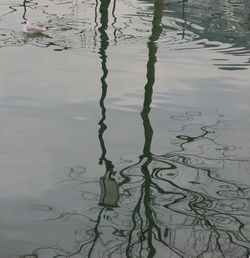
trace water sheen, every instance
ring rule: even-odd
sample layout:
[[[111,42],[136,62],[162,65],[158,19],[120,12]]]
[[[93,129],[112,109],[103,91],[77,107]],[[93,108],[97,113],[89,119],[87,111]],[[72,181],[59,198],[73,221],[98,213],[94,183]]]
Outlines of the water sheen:
[[[0,7],[0,144],[0,227],[0,257],[35,258],[100,258],[134,258],[138,257],[159,258],[248,258],[250,254],[250,127],[249,108],[250,22],[250,2],[246,0],[185,0],[181,1],[145,0],[83,0],[1,0]],[[47,27],[48,33],[29,35],[22,32],[22,23],[25,19]]]

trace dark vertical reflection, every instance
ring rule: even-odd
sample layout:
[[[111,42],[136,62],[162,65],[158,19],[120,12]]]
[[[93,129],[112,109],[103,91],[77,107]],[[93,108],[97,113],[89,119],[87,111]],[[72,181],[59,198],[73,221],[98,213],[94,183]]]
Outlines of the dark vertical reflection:
[[[183,26],[182,38],[183,40],[185,36],[186,24],[187,24],[185,12],[185,6],[188,1],[189,0],[182,0],[182,12]]]
[[[27,10],[26,5],[27,0],[24,0],[23,3],[24,12],[23,13],[23,19],[26,20],[27,20],[26,15]]]
[[[105,130],[106,132],[107,126],[105,123],[106,118],[105,97],[106,99],[108,85],[107,84],[106,79],[108,75],[107,62],[107,56],[106,51],[109,45],[109,39],[106,30],[108,26],[108,10],[110,2],[110,0],[102,0],[100,5],[100,9],[99,9],[101,17],[100,18],[100,25],[99,29],[100,35],[100,41],[99,56],[100,56],[102,72],[101,81],[102,92],[99,104],[101,108],[101,118],[98,124],[100,125],[98,137],[99,137],[100,144],[102,152],[101,156],[99,160],[99,164],[103,164],[104,163],[106,170],[105,176],[109,176],[112,174],[114,166],[113,165],[111,161],[106,158],[106,148],[105,144],[104,139],[103,140],[104,134]]]
[[[97,21],[98,17],[98,0],[96,0],[95,3],[95,7],[94,20],[95,24],[94,29],[94,48],[96,47],[97,43],[97,34],[98,20]]]
[[[102,92],[99,104],[101,109],[101,118],[99,122],[100,127],[98,132],[98,136],[102,153],[98,163],[101,165],[105,164],[105,174],[100,180],[100,186],[101,192],[100,196],[99,205],[106,207],[116,207],[119,198],[119,194],[118,187],[115,181],[112,177],[114,166],[112,162],[106,158],[107,151],[104,140],[104,133],[107,129],[107,125],[105,124],[106,116],[105,100],[107,93],[108,86],[106,80],[108,75],[107,60],[107,56],[106,51],[109,45],[109,38],[106,31],[108,27],[108,11],[110,3],[110,0],[102,0],[100,6],[100,26],[99,30],[100,36],[100,43],[99,54],[101,62],[102,73],[101,80],[100,78],[101,84]]]
[[[114,42],[117,43],[117,29],[115,25],[117,20],[117,17],[115,16],[116,4],[116,0],[113,0],[113,7],[112,11],[113,21],[112,26],[114,29],[113,36],[114,34]]]
[[[149,41],[147,45],[148,49],[147,76],[147,82],[145,86],[144,98],[143,107],[141,114],[142,119],[144,128],[145,142],[143,150],[143,156],[148,158],[151,162],[151,151],[150,153],[153,130],[150,123],[149,116],[150,110],[150,106],[152,101],[153,87],[155,80],[155,64],[157,60],[156,56],[157,50],[157,45],[156,41],[158,40],[162,30],[161,24],[162,14],[164,3],[162,0],[156,0],[154,7],[155,7],[154,16],[152,24],[152,33],[150,37],[149,36]]]
[[[164,0],[156,0],[154,6],[154,15],[152,23],[152,31],[147,45],[148,49],[147,76],[147,82],[145,86],[143,108],[141,113],[141,117],[143,122],[145,141],[143,149],[143,154],[140,158],[140,160],[147,159],[141,167],[142,174],[144,175],[143,192],[143,202],[145,210],[146,223],[147,227],[142,234],[143,238],[147,238],[148,253],[147,257],[150,258],[155,256],[156,252],[153,242],[154,234],[153,232],[156,226],[154,219],[154,211],[151,205],[151,191],[152,181],[151,174],[149,170],[149,165],[152,161],[151,146],[153,135],[153,129],[150,122],[149,115],[150,111],[150,107],[152,100],[153,91],[153,87],[155,80],[155,65],[157,61],[157,44],[156,42],[159,38],[162,31],[161,23],[162,15],[164,4]]]
[[[152,160],[151,146],[153,135],[153,129],[150,122],[149,116],[150,112],[153,92],[153,86],[155,82],[155,65],[157,61],[157,43],[162,31],[161,22],[164,4],[164,0],[156,0],[154,4],[154,13],[152,25],[151,35],[147,44],[148,50],[147,75],[146,74],[147,82],[144,89],[144,97],[143,108],[141,112],[141,116],[143,124],[145,140],[142,154],[139,161],[143,162],[141,166],[141,170],[144,180],[141,186],[139,199],[133,211],[132,219],[133,223],[133,227],[130,232],[129,237],[129,243],[126,249],[126,253],[127,257],[133,257],[133,247],[135,243],[133,241],[133,235],[136,228],[140,227],[139,239],[140,253],[141,255],[143,248],[143,242],[146,241],[147,251],[147,257],[149,258],[154,257],[156,253],[156,249],[154,246],[154,231],[159,231],[158,226],[155,224],[153,207],[151,205],[152,201],[151,194],[152,180],[149,166]],[[145,214],[141,214],[141,210],[143,205]],[[137,223],[136,217],[140,217],[139,224]],[[147,225],[143,228],[143,224]]]

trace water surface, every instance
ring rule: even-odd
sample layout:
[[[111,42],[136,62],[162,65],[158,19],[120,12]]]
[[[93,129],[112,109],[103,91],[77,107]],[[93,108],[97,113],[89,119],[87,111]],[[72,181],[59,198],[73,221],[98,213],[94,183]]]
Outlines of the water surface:
[[[250,39],[250,4],[248,0],[196,1],[122,1],[115,0],[91,1],[38,0],[34,1],[3,0],[0,4],[0,116],[1,147],[0,152],[1,181],[0,186],[0,251],[1,257],[37,258],[74,257],[110,257],[115,258],[154,257],[193,258],[248,257],[250,248],[250,144],[249,91]],[[47,27],[48,33],[40,35],[27,35],[22,32],[22,22],[27,19]]]

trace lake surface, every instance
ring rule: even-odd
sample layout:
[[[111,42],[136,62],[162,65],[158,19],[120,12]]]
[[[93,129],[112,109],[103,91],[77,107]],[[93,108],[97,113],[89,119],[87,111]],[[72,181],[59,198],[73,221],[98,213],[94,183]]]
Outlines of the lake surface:
[[[246,0],[191,0],[187,1],[97,0],[80,1],[76,0],[1,0],[0,9],[0,205],[0,257],[37,258],[79,257],[90,258],[153,258],[225,258],[250,257],[250,133],[250,2]],[[26,20],[48,27],[48,33],[37,35],[28,35],[22,32],[22,22]]]

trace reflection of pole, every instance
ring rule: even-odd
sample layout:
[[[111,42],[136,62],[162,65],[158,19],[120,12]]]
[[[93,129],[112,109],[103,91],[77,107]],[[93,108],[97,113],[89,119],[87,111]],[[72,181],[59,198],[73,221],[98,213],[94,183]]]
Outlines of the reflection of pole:
[[[106,66],[107,60],[107,58],[106,51],[109,45],[109,39],[106,30],[108,26],[108,9],[110,2],[110,0],[102,0],[100,5],[100,9],[99,10],[101,15],[100,19],[100,23],[101,25],[99,29],[100,35],[100,44],[99,54],[100,56],[102,69],[103,73],[101,77],[102,93],[99,104],[100,104],[102,116],[98,124],[100,125],[99,134],[100,135],[98,135],[102,151],[102,154],[99,160],[99,164],[105,163],[106,168],[106,172],[105,176],[109,175],[110,177],[110,171],[112,174],[113,168],[114,167],[112,163],[112,162],[106,159],[106,149],[103,137],[103,135],[107,127],[105,123],[106,117],[106,111],[105,104],[104,102],[106,97],[108,85],[107,86],[106,80],[108,73],[107,64]]]
[[[109,38],[106,32],[108,25],[108,11],[110,0],[102,0],[100,6],[100,15],[101,13],[100,22],[101,25],[99,29],[100,35],[100,44],[99,55],[100,55],[102,71],[103,73],[101,77],[102,92],[99,104],[100,104],[102,117],[99,122],[100,127],[98,136],[100,143],[102,154],[99,160],[99,164],[105,164],[106,171],[104,176],[100,180],[101,195],[100,197],[99,204],[102,206],[112,207],[116,207],[119,197],[119,192],[118,187],[114,179],[111,177],[113,173],[114,166],[112,162],[106,158],[106,153],[107,153],[103,135],[107,127],[105,123],[106,117],[105,99],[107,94],[107,90],[108,86],[106,82],[106,79],[108,75],[108,71],[106,63],[107,63],[107,58],[106,51],[109,45]]]
[[[113,32],[114,38],[114,42],[117,43],[117,34],[116,36],[117,28],[116,29],[115,24],[117,20],[116,16],[115,15],[116,4],[116,0],[113,0],[113,4],[112,15],[114,20],[112,24],[112,25],[114,29],[114,34]]]
[[[152,23],[152,32],[147,45],[148,47],[147,77],[147,82],[145,86],[144,99],[143,107],[141,115],[143,121],[145,140],[143,151],[143,155],[141,156],[141,160],[146,157],[146,162],[142,165],[141,170],[144,176],[143,191],[144,199],[143,197],[143,202],[145,209],[145,214],[147,221],[147,227],[142,233],[143,237],[147,238],[147,244],[149,249],[148,258],[155,257],[156,251],[153,245],[153,231],[155,228],[158,232],[158,228],[155,223],[154,218],[154,213],[151,207],[151,187],[152,183],[151,174],[148,167],[152,160],[151,147],[152,140],[153,134],[153,130],[149,119],[150,107],[152,101],[153,87],[155,80],[155,64],[157,60],[156,56],[157,50],[157,46],[156,42],[159,38],[162,31],[161,23],[162,15],[164,4],[164,0],[156,0],[154,6],[154,15]]]
[[[144,99],[143,107],[141,115],[143,121],[145,138],[145,142],[143,152],[143,156],[151,160],[151,151],[150,153],[153,130],[150,123],[149,116],[150,110],[150,106],[152,101],[153,87],[155,80],[155,64],[157,60],[156,55],[157,51],[157,47],[156,42],[158,40],[162,30],[161,24],[162,12],[164,5],[164,0],[156,0],[154,7],[155,7],[154,16],[152,24],[152,33],[150,37],[149,36],[149,41],[147,45],[148,47],[148,51],[147,74],[147,82],[145,86]]]
[[[153,21],[152,24],[152,32],[147,45],[148,47],[148,51],[147,74],[147,82],[145,86],[143,109],[142,108],[141,116],[143,121],[145,140],[142,158],[147,158],[150,164],[152,159],[151,150],[151,145],[153,134],[153,130],[150,123],[149,116],[150,110],[150,106],[152,101],[153,87],[155,80],[155,64],[157,60],[156,56],[157,50],[157,46],[156,42],[159,38],[162,31],[161,21],[162,17],[162,13],[164,5],[164,0],[156,0],[154,7],[155,8]]]
[[[187,1],[189,0],[181,0],[183,1],[182,8],[182,12],[183,26],[182,39],[184,39],[185,35],[186,23],[187,23],[185,15],[185,3],[189,2]]]
[[[94,33],[94,48],[96,47],[96,43],[97,39],[96,41],[97,35],[96,27],[97,28],[98,27],[97,16],[98,1],[99,0],[96,0],[95,7],[94,22],[95,20]]]
[[[141,195],[137,204],[134,210],[132,218],[133,222],[136,225],[135,219],[136,213],[140,213],[140,205],[143,203],[145,207],[145,214],[150,223],[146,223],[148,226],[146,230],[140,233],[144,234],[143,235],[141,241],[145,236],[145,231],[147,231],[148,237],[148,245],[150,249],[149,257],[153,257],[155,251],[152,245],[152,234],[153,227],[156,227],[153,217],[153,213],[150,204],[151,199],[150,196],[150,188],[152,183],[150,171],[149,171],[148,167],[152,160],[151,148],[151,144],[153,135],[153,129],[150,122],[149,115],[151,109],[150,104],[151,106],[153,91],[153,87],[155,80],[155,64],[157,60],[156,56],[157,50],[157,46],[156,42],[159,38],[161,34],[162,30],[161,22],[164,5],[164,0],[155,0],[154,7],[154,12],[152,24],[152,30],[147,44],[148,50],[147,75],[146,74],[147,82],[144,88],[144,97],[143,108],[141,112],[141,116],[143,123],[145,140],[143,149],[143,153],[138,160],[143,161],[145,158],[146,160],[141,167],[141,170],[144,176],[144,181],[141,188]],[[134,224],[133,229],[130,231],[129,242],[126,251],[127,258],[131,257],[130,249],[132,248],[131,243],[133,231],[136,227]],[[122,176],[124,177],[124,181],[120,185],[124,184],[129,182],[129,178],[124,175],[122,170]]]
[[[148,50],[147,75],[147,82],[144,88],[144,97],[143,108],[141,112],[141,116],[143,124],[145,140],[142,154],[139,158],[140,162],[144,162],[141,166],[141,171],[144,177],[144,180],[140,189],[140,196],[136,205],[133,211],[132,218],[133,226],[129,233],[128,242],[126,253],[127,258],[133,258],[133,249],[135,244],[133,241],[133,235],[136,233],[136,236],[140,238],[137,241],[140,246],[140,253],[143,248],[143,241],[147,241],[146,245],[148,253],[147,258],[151,258],[155,256],[156,250],[153,244],[153,239],[156,233],[159,241],[165,244],[162,240],[159,227],[156,225],[154,217],[155,217],[153,208],[151,206],[152,200],[151,195],[152,197],[151,188],[153,183],[152,181],[151,174],[148,168],[152,160],[151,146],[153,134],[153,129],[150,122],[149,115],[151,109],[150,106],[152,101],[153,87],[155,80],[155,64],[157,60],[156,56],[157,50],[157,46],[156,42],[160,37],[162,30],[161,22],[164,5],[164,0],[155,0],[154,7],[154,14],[152,24],[152,30],[147,44]],[[124,182],[129,181],[125,176]],[[135,232],[140,228],[140,233]],[[142,205],[145,209],[140,209]],[[144,217],[146,221],[143,222]],[[143,214],[140,213],[144,210]],[[139,220],[135,219],[139,217]]]
[[[22,16],[24,20],[27,20],[26,15],[26,10],[27,12],[26,5],[26,1],[28,0],[24,0],[23,3],[24,11],[23,16]]]

